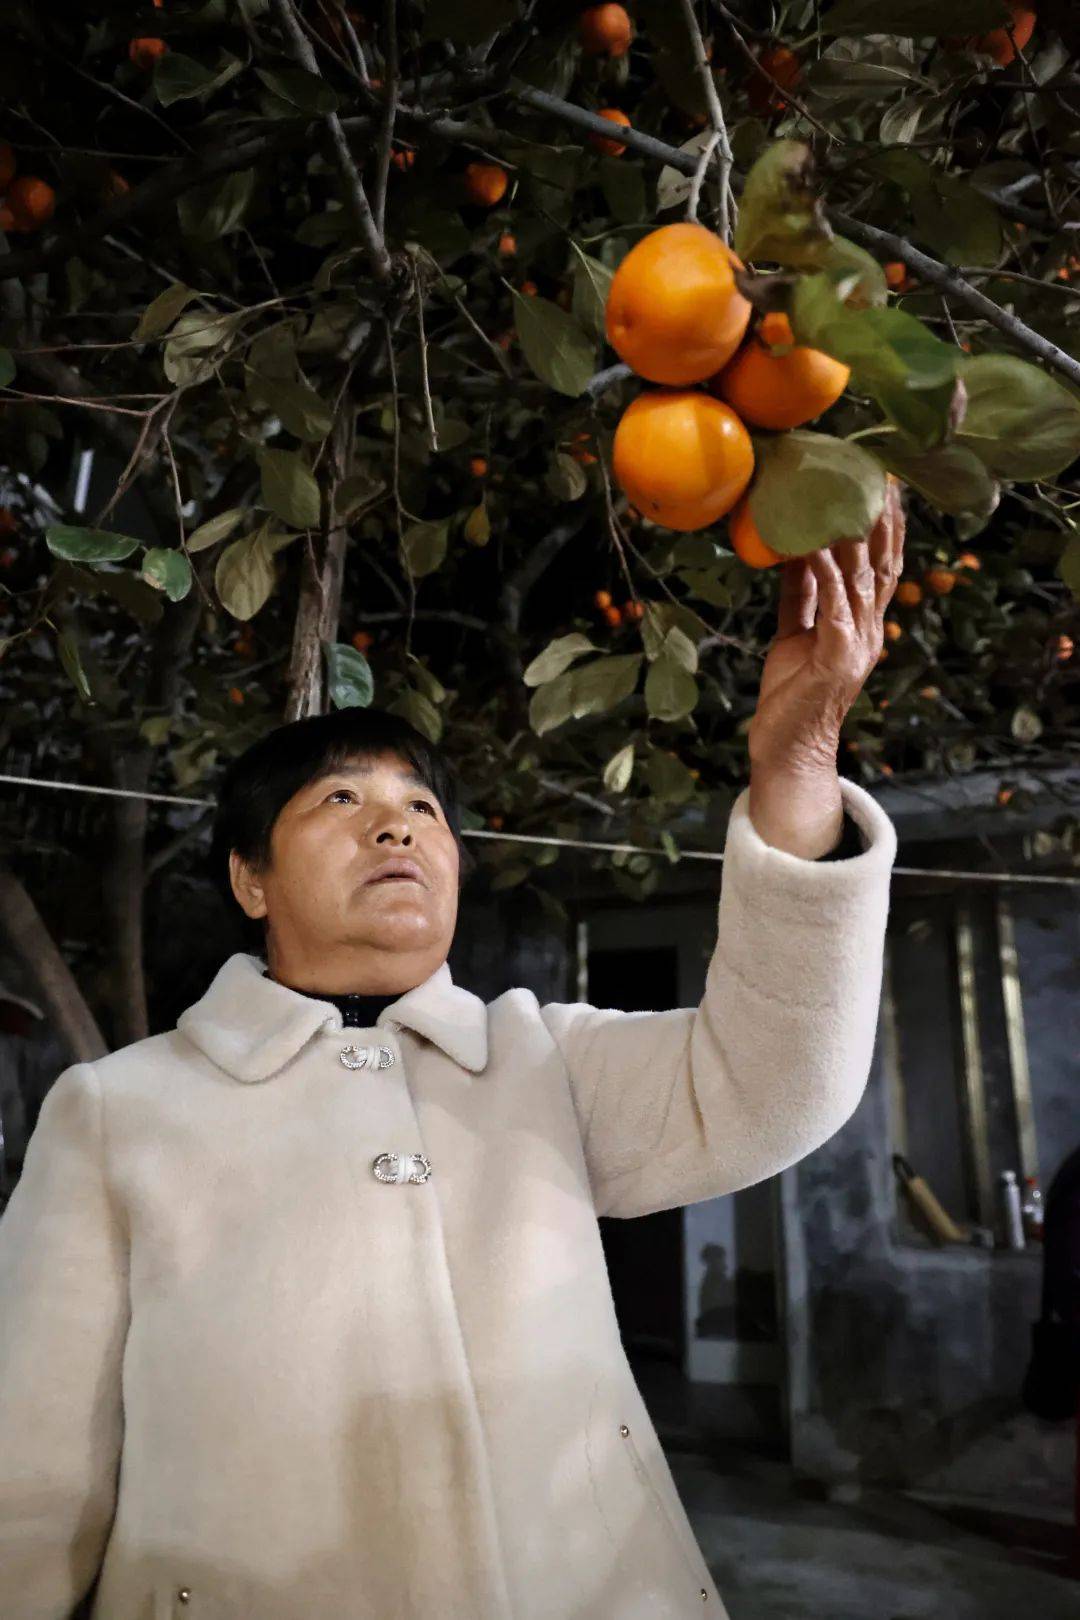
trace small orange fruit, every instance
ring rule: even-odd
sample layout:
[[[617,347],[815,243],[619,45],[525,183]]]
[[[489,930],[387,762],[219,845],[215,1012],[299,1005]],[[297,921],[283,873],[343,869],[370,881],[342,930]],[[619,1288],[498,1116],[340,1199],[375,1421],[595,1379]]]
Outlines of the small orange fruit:
[[[895,292],[900,293],[908,290],[912,284],[907,266],[901,261],[889,261],[882,266],[887,286]]]
[[[654,522],[679,531],[693,531],[710,525],[730,511],[745,489],[753,472],[754,458],[751,440],[741,420],[726,404],[701,391],[647,390],[634,399],[623,413],[615,430],[612,464],[615,478],[634,505]]]
[[[595,464],[598,457],[587,448],[592,436],[587,430],[574,434],[568,454],[581,465],[588,465]]]
[[[371,634],[365,630],[358,630],[351,638],[351,643],[354,649],[362,653],[366,652],[373,644],[374,638]]]
[[[923,576],[923,582],[934,595],[943,596],[951,592],[955,585],[957,576],[950,570],[942,568],[936,568],[927,571]]]
[[[391,161],[398,169],[403,171],[413,166],[416,155],[414,149],[402,148],[392,152]]]
[[[903,634],[902,626],[896,620],[886,619],[883,625],[883,632],[886,640],[897,641]]]
[[[489,207],[500,201],[507,189],[508,179],[506,171],[495,163],[471,162],[466,167],[464,173],[464,182],[467,195],[470,201],[479,205]]]
[[[757,341],[752,339],[736,355],[710,386],[737,411],[743,420],[755,426],[777,430],[795,428],[817,417],[840,397],[850,377],[850,368],[819,350],[795,344],[788,319],[782,314],[770,317],[770,331],[792,346],[782,353],[774,353]]]
[[[982,566],[980,558],[976,554],[969,552],[965,552],[960,555],[957,560],[957,567],[968,569],[974,571],[980,571]]]
[[[769,547],[760,534],[749,509],[749,497],[744,495],[729,517],[728,530],[732,548],[740,559],[748,566],[754,568],[766,568],[786,560],[784,555]]]
[[[936,701],[940,696],[940,689],[934,685],[929,685],[919,689],[918,695],[922,698],[928,701]]]
[[[626,144],[591,132],[588,138],[591,145],[600,152],[615,157],[626,151]],[[604,108],[598,110],[598,116],[622,127],[630,127],[631,121],[626,113],[616,108]]]
[[[521,283],[520,292],[526,296],[536,296],[539,290],[537,284],[532,279],[527,279]]]
[[[889,649],[883,645],[879,653],[875,662],[879,663],[885,660],[889,657]]]
[[[1003,806],[1008,804],[1015,791],[1012,787],[1002,786],[998,791],[996,797],[998,803]]]
[[[1067,635],[1063,634],[1057,637],[1055,656],[1058,661],[1065,662],[1072,658],[1074,650],[1074,644],[1072,638]]]
[[[1013,62],[1018,50],[1023,50],[1029,42],[1037,20],[1035,12],[1014,0],[1007,0],[1011,14],[1011,36],[1009,27],[996,28],[985,34],[965,41],[968,47],[980,54],[989,55],[1000,66],[1007,66]]]
[[[487,475],[489,466],[487,458],[480,455],[476,455],[470,458],[469,465],[469,470],[471,475],[476,478],[482,478]]]
[[[923,592],[921,586],[915,581],[908,580],[899,582],[895,591],[895,600],[903,606],[913,607],[918,605],[923,599]]]
[[[502,829],[504,825],[504,817],[500,814],[496,813],[488,817],[488,824],[490,828],[497,831]]]
[[[881,763],[879,769],[881,774],[887,777],[891,777],[894,773],[894,768],[887,763]]]
[[[760,55],[747,87],[747,98],[751,111],[760,116],[783,109],[786,103],[778,88],[793,89],[801,76],[801,66],[798,56],[786,46],[780,45],[765,49]]]
[[[735,269],[744,265],[716,234],[699,223],[687,221],[660,227],[646,235],[625,255],[612,278],[605,309],[606,336],[622,360],[638,374],[654,382],[679,386],[709,378],[726,364],[742,341],[752,308],[736,287]]]
[[[622,616],[620,610],[617,606],[612,605],[603,610],[603,614],[608,624],[613,627],[618,627],[622,622]]]
[[[229,700],[235,705],[242,705],[245,700],[245,696],[242,690],[234,686],[229,689]]]
[[[17,172],[17,161],[14,150],[10,143],[3,140],[0,144],[0,191],[6,190]]]
[[[508,256],[516,255],[517,250],[516,240],[513,234],[509,232],[504,232],[499,236],[498,247],[499,255]]]
[[[624,604],[622,610],[625,617],[637,621],[643,619],[645,610],[644,605],[640,600],[631,600]]]
[[[0,535],[10,535],[16,532],[18,525],[18,521],[14,512],[9,507],[0,507]]]
[[[610,592],[603,590],[598,590],[594,595],[594,605],[603,611],[612,605],[612,598]]]
[[[168,47],[164,39],[153,37],[140,37],[129,40],[129,57],[135,66],[146,72],[152,71],[157,60],[167,52]]]
[[[496,345],[504,351],[508,351],[515,338],[515,334],[512,329],[504,332],[495,338]]]
[[[105,183],[104,194],[107,200],[114,200],[130,192],[130,183],[117,171],[110,169]]]
[[[23,232],[29,232],[38,229],[52,217],[56,204],[56,195],[51,185],[40,177],[23,175],[14,180],[7,193],[6,204],[13,217],[13,225],[9,228]]]
[[[583,52],[588,55],[606,54],[615,57],[624,56],[629,49],[633,33],[633,28],[629,14],[623,6],[618,4],[603,4],[586,8],[579,16],[579,38]]]

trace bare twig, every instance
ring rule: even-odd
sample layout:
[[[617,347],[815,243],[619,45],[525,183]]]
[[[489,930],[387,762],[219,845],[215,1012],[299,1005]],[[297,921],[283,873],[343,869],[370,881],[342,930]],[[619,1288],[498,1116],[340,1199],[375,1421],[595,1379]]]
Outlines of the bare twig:
[[[367,250],[376,279],[385,284],[392,279],[392,263],[383,235],[374,218],[360,174],[351,152],[342,123],[335,111],[323,115],[322,121],[330,136],[344,185],[348,205],[361,238]],[[319,68],[315,55],[299,23],[292,0],[273,0],[274,9],[295,58],[308,72],[319,74]]]
[[[710,143],[709,151],[714,144],[719,147],[718,179],[719,201],[719,233],[725,245],[730,245],[735,205],[730,183],[730,176],[734,161],[722,107],[710,67],[701,31],[695,14],[693,0],[681,0],[682,8],[696,69],[704,92],[712,129],[717,138],[716,143]],[[692,186],[691,196],[694,212],[688,214],[688,218],[696,218],[697,194]],[[700,172],[704,172],[706,157],[700,167]]]
[[[711,133],[699,156],[696,170],[691,183],[687,201],[686,218],[693,221],[697,220],[700,191],[705,172],[708,167],[714,151],[720,139],[720,132],[714,129]],[[727,179],[724,181],[724,195],[727,196]]]
[[[378,231],[385,237],[385,212],[400,70],[399,66],[396,16],[397,0],[385,0],[384,11],[385,62],[384,97],[384,109],[376,149],[375,169],[376,173],[374,214]]]
[[[832,224],[846,236],[879,253],[880,257],[901,260],[925,281],[941,289],[1005,333],[1019,347],[1028,351],[1080,386],[1080,362],[974,288],[958,272],[917,249],[900,236],[860,222],[843,212],[831,209],[827,213]],[[610,133],[608,121],[537,88],[515,82],[511,90],[515,99],[591,133]],[[627,147],[692,177],[696,168],[696,157],[631,128],[621,128],[619,138]]]

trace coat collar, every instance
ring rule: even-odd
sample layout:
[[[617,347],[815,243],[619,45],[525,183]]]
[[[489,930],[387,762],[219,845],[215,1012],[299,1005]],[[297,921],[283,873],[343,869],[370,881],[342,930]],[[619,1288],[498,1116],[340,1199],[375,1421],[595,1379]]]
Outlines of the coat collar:
[[[264,975],[265,960],[240,951],[225,960],[204,995],[181,1014],[175,1027],[209,1058],[237,1080],[248,1082],[262,1081],[279,1072],[321,1028],[343,1029],[342,1013],[331,1003],[304,995]],[[476,1073],[487,1064],[487,1007],[479,997],[454,983],[446,961],[428,979],[408,991],[379,1014],[375,1027],[406,1027],[438,1045],[453,1061]]]

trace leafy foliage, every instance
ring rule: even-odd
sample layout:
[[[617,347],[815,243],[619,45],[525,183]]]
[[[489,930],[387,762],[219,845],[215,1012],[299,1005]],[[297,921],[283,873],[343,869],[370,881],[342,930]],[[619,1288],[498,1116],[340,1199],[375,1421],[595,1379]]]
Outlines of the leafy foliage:
[[[333,550],[342,573],[340,622],[315,651],[330,705],[385,703],[452,750],[473,800],[465,823],[573,833],[598,796],[617,801],[627,836],[679,853],[666,825],[675,808],[733,794],[746,779],[746,731],[776,613],[777,570],[753,573],[733,556],[725,527],[677,536],[631,513],[609,474],[614,424],[639,387],[604,344],[604,305],[613,270],[644,233],[687,212],[708,134],[708,105],[680,6],[640,0],[627,56],[582,57],[572,6],[489,1],[399,0],[397,85],[381,8],[343,13],[337,0],[296,0],[301,52],[266,0],[169,1],[153,14],[166,47],[148,71],[128,54],[133,13],[15,12],[0,61],[0,99],[18,171],[47,179],[57,207],[39,230],[0,230],[0,564],[5,591],[0,631],[12,734],[49,727],[74,760],[89,728],[151,748],[162,791],[191,790],[285,712],[299,603]],[[1068,6],[1050,6],[1021,55],[1003,66],[973,42],[1010,18],[1002,0],[786,0],[774,7],[747,0],[708,17],[710,70],[725,112],[744,284],[759,309],[786,309],[797,338],[852,367],[848,392],[813,427],[757,438],[751,512],[768,543],[791,557],[868,528],[880,509],[886,470],[910,488],[906,573],[922,599],[889,610],[898,631],[844,730],[844,767],[859,777],[1049,763],[1076,749],[1075,666],[1064,651],[1080,586],[1080,543],[1070,471],[1080,449],[1080,265],[1075,235],[1077,22]],[[482,853],[499,888],[526,883],[555,852],[487,841]],[[625,153],[598,151],[578,115],[617,105],[631,116]],[[642,895],[658,880],[653,861],[612,857],[617,886]],[[506,170],[506,191],[490,206],[470,196],[468,165]],[[767,41],[795,52],[794,78],[779,86],[758,65]],[[717,153],[697,193],[697,218],[719,226]],[[95,449],[89,499],[75,499],[77,452]],[[663,144],[639,153],[633,130]]]

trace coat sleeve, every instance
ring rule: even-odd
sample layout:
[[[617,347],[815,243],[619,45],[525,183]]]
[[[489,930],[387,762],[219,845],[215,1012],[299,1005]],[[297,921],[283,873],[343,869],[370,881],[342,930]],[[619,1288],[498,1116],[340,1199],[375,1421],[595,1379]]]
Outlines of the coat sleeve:
[[[126,1240],[105,1176],[102,1091],[94,1066],[81,1062],[63,1070],[46,1095],[26,1151],[22,1173],[0,1221],[0,1610],[5,1620],[67,1620],[96,1577],[113,1518],[122,1435],[121,1365],[128,1318]]]
[[[865,789],[841,777],[844,806],[858,823],[867,844],[861,854],[831,863],[800,858],[766,843],[752,825],[745,788],[733,804],[725,845],[717,936],[700,1005],[660,1012],[626,1012],[577,1003],[547,1003],[539,1012],[564,1059],[598,1216],[633,1217],[726,1194],[764,1179],[799,1160],[832,1136],[853,1113],[868,1080],[877,1026],[891,873],[897,838],[891,820]]]

